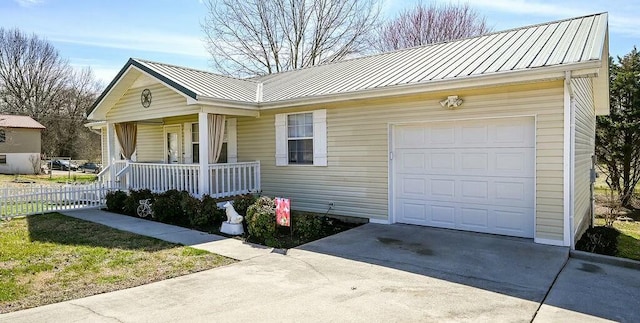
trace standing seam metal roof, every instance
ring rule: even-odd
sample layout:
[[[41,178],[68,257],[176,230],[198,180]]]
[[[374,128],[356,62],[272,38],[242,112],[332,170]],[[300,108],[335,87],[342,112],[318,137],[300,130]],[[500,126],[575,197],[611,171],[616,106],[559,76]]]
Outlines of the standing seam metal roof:
[[[514,29],[469,38],[405,49],[375,55],[367,56],[259,77],[244,79],[234,78],[198,70],[139,59],[131,59],[116,78],[117,80],[129,65],[134,65],[158,77],[178,90],[195,99],[206,98],[250,103],[273,102],[302,98],[361,91],[401,85],[485,75],[499,72],[525,70],[608,59],[601,57],[607,30],[607,12]],[[115,79],[96,102],[98,104],[114,84]]]

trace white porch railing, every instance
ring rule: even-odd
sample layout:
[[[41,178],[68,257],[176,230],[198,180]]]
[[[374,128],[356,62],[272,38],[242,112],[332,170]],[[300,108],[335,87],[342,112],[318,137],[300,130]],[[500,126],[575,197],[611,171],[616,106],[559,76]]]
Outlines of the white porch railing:
[[[13,217],[74,209],[91,208],[101,207],[105,205],[107,192],[114,189],[113,186],[100,182],[82,185],[43,186],[11,187],[0,188],[0,218],[7,219]]]
[[[250,192],[256,192],[260,190],[260,161],[248,162],[224,164],[209,164],[210,195],[217,198],[244,194]]]
[[[226,197],[260,191],[260,161],[222,164],[209,164],[207,176],[209,184],[209,192],[200,192],[199,184],[200,178],[200,166],[196,164],[171,164],[149,163],[137,163],[122,161],[117,161],[100,173],[101,179],[108,180],[110,172],[114,172],[115,179],[123,190],[132,189],[136,190],[148,189],[154,192],[162,192],[172,189],[186,191],[195,196],[209,195],[216,198]]]
[[[155,192],[161,192],[173,189],[182,191],[186,191],[193,195],[199,195],[199,165],[195,164],[159,164],[137,163],[130,163],[127,176],[125,177],[128,182],[128,188],[136,190],[143,189],[149,189]]]

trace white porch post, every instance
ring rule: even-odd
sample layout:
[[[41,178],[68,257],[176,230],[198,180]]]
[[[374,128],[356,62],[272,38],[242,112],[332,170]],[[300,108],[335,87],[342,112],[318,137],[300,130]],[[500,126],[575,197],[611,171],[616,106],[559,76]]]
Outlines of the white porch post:
[[[116,159],[116,146],[115,144],[116,136],[114,123],[109,122],[107,125],[107,153],[108,157],[107,157],[109,165],[113,166],[113,164]],[[111,168],[109,172],[109,182],[114,184],[115,180],[115,171]]]
[[[208,136],[208,130],[209,126],[208,121],[208,114],[204,112],[198,113],[199,143],[199,196],[202,196],[206,194],[210,194],[209,181],[209,174],[208,170],[209,160],[208,161],[209,153],[209,140],[211,140]]]

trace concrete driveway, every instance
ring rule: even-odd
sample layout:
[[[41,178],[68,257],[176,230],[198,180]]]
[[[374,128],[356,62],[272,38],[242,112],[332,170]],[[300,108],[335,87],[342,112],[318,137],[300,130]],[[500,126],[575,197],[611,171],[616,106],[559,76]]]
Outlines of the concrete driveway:
[[[381,225],[369,224],[346,232],[290,250],[286,254],[268,253],[228,266],[129,289],[2,315],[0,322],[217,322],[293,322],[439,322],[446,321],[539,322],[600,320],[606,318],[631,322],[640,315],[637,303],[637,270],[570,259],[566,267],[560,272],[568,257],[568,249],[534,244],[529,240],[405,225]],[[636,307],[624,311],[630,305]]]
[[[568,256],[568,249],[537,245],[528,240],[404,225],[381,225],[370,224],[288,251],[287,255],[271,253],[224,267],[134,288],[41,307],[0,316],[0,321],[17,322],[66,322],[81,321],[104,322],[153,322],[198,321],[243,322],[249,321],[344,322],[515,321],[530,322]]]

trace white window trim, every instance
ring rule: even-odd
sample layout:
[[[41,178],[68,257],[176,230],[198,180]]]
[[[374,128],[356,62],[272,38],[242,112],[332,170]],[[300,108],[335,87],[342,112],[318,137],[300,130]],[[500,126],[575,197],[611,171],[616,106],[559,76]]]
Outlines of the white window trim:
[[[311,165],[297,164],[288,164],[288,145],[287,116],[289,115],[305,113],[312,113],[313,121],[313,166],[327,166],[327,138],[326,115],[326,109],[312,111],[283,114],[275,114],[276,149],[275,160],[276,158],[276,166],[285,166],[289,165],[294,166],[309,166]],[[301,139],[312,139],[310,138],[298,138]]]

